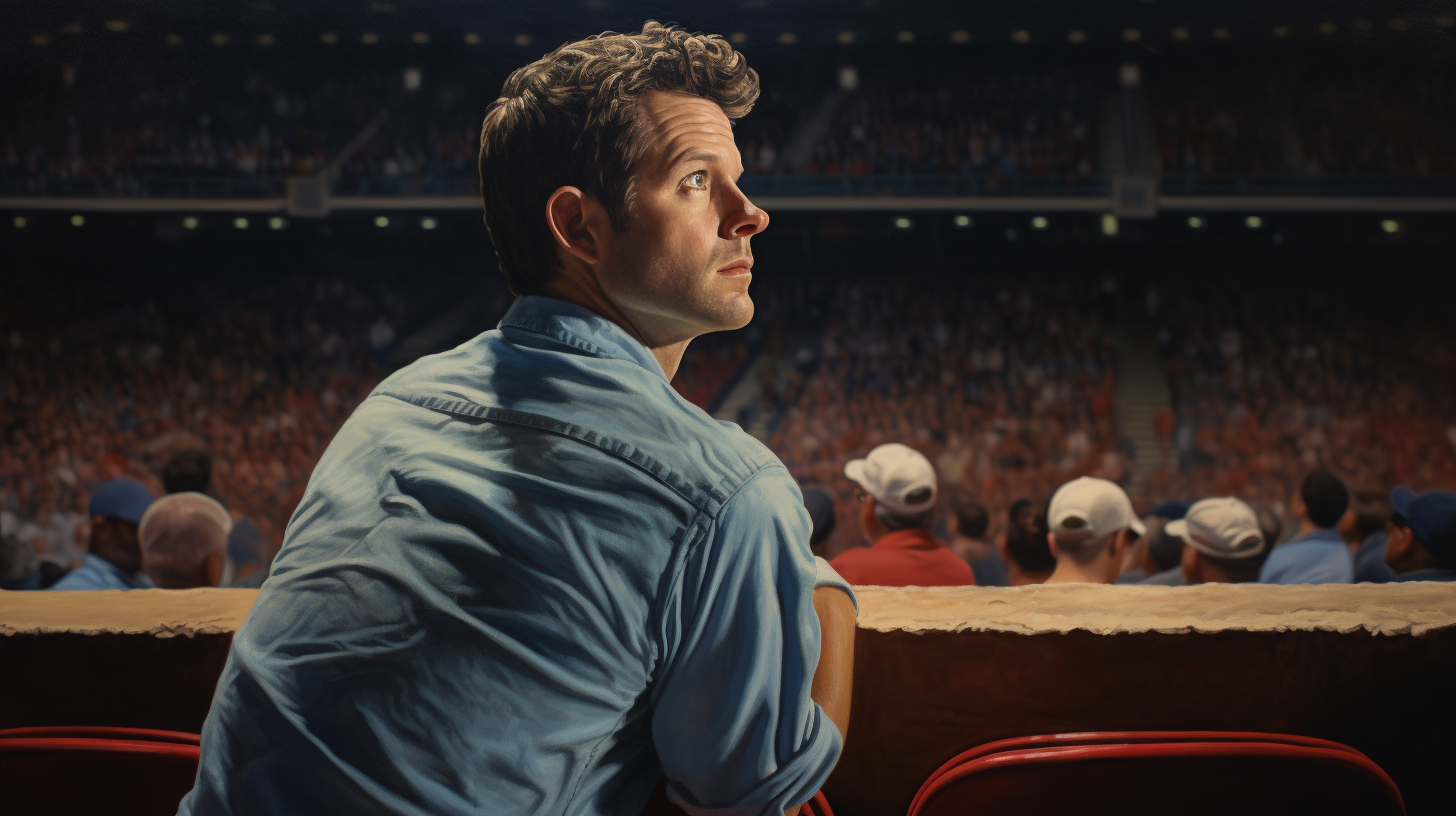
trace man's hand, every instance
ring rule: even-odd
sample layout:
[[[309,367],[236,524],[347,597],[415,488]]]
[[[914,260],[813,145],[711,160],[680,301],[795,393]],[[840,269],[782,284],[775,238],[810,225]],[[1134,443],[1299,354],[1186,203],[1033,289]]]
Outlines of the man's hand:
[[[847,738],[851,705],[856,611],[853,603],[843,590],[831,587],[821,587],[813,590],[813,602],[821,631],[821,650],[811,687],[811,698],[820,705],[839,731],[843,740]],[[796,807],[786,811],[786,816],[797,816],[800,808]]]

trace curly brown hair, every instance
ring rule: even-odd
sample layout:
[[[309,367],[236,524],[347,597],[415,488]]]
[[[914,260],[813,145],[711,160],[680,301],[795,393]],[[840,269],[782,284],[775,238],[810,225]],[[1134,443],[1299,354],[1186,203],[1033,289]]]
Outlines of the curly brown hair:
[[[630,228],[634,192],[632,174],[647,146],[645,124],[638,110],[643,94],[653,91],[685,93],[715,102],[731,121],[747,114],[759,95],[759,79],[741,55],[719,36],[696,34],[650,21],[636,34],[605,33],[564,45],[509,75],[497,100],[487,109],[482,127],[479,169],[485,221],[510,290],[517,295],[541,294],[559,267],[555,242],[544,216],[546,200],[561,186],[576,186],[601,203],[608,211],[613,229],[620,232]]]

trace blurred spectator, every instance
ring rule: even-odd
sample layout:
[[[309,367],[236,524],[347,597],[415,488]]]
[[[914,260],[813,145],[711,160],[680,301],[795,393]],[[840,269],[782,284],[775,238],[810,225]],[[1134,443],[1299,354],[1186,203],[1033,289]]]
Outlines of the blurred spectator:
[[[1349,494],[1344,482],[1326,470],[1314,470],[1302,482],[1293,502],[1293,514],[1299,525],[1295,538],[1274,549],[1267,559],[1259,576],[1260,582],[1276,584],[1328,583],[1350,583],[1353,577],[1353,557],[1336,527],[1349,506]]]
[[[985,540],[990,521],[989,515],[985,507],[966,498],[959,497],[952,503],[952,511],[948,520],[948,530],[950,535],[949,548],[971,566],[977,586],[1008,586],[1007,568],[996,549],[991,543]]]
[[[152,581],[142,572],[142,554],[138,536],[138,526],[153,499],[151,491],[138,481],[122,478],[107,482],[92,494],[88,507],[91,523],[89,551],[81,565],[52,586],[51,590],[92,590],[145,588],[152,586]]]
[[[1181,585],[1185,583],[1181,566],[1185,544],[1182,538],[1169,532],[1168,527],[1172,522],[1182,518],[1180,513],[1176,519],[1160,515],[1149,516],[1143,519],[1145,532],[1131,549],[1136,561],[1136,567],[1119,576],[1116,584]]]
[[[171,458],[163,469],[161,477],[164,490],[167,494],[186,492],[205,493],[211,481],[212,463],[211,457],[205,451],[194,449],[179,452]]]
[[[1401,582],[1424,581],[1456,582],[1456,493],[1433,491],[1418,496],[1405,487],[1396,487],[1389,498],[1395,511],[1387,528],[1388,537],[1385,560],[1397,576],[1394,580]]]
[[[1342,536],[1352,550],[1354,562],[1353,582],[1385,583],[1395,579],[1395,574],[1383,560],[1387,541],[1386,527],[1393,511],[1387,494],[1372,490],[1362,490],[1355,494],[1352,506],[1342,519],[1339,528]]]
[[[199,492],[171,493],[152,503],[140,522],[138,533],[144,569],[158,588],[179,589],[222,586],[228,535],[232,525],[229,515],[219,502]]]
[[[900,443],[887,443],[872,450],[866,459],[855,459],[845,465],[845,475],[863,489],[861,523],[870,547],[850,549],[834,558],[830,565],[850,584],[885,586],[950,586],[975,585],[973,570],[929,531],[935,514],[936,474],[928,458]]]
[[[835,511],[833,498],[825,491],[815,488],[807,488],[802,491],[804,503],[812,524],[810,543],[811,551],[817,556],[822,556],[824,543],[832,533],[835,525]]]
[[[1081,476],[1062,486],[1053,496],[1048,509],[1049,543],[1058,566],[1045,583],[1114,583],[1126,551],[1146,529],[1136,516],[1125,492],[1110,480]]]
[[[1236,583],[1257,581],[1262,564],[1269,551],[1254,511],[1235,497],[1205,499],[1192,505],[1185,518],[1167,522],[1166,533],[1184,540],[1181,568],[1184,581],[1189,584],[1210,583]]]
[[[1044,583],[1051,576],[1057,565],[1056,558],[1052,555],[1049,544],[1046,514],[1038,512],[1030,500],[1020,499],[1012,503],[1008,511],[1008,526],[998,545],[998,552],[1007,566],[1009,587]]]
[[[14,520],[13,514],[0,511],[0,589],[9,590],[28,590],[41,588],[41,580],[40,561],[32,545],[10,529]]]
[[[244,517],[233,520],[232,528],[228,535],[227,555],[234,572],[233,579],[226,585],[234,588],[260,588],[271,572],[271,564],[277,549],[268,544],[259,528]]]

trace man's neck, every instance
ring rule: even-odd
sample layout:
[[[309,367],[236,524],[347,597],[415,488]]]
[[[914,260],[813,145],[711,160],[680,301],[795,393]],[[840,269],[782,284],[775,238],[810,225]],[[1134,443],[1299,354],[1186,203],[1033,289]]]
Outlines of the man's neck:
[[[648,332],[636,323],[608,297],[592,277],[584,284],[580,275],[559,274],[545,289],[544,295],[579,306],[617,325],[650,351],[661,367],[669,382],[675,377],[683,356],[692,337],[664,342],[652,340]]]
[[[1295,537],[1303,537],[1312,533],[1321,532],[1331,528],[1322,528],[1317,526],[1307,518],[1300,520],[1299,526]]]
[[[1099,583],[1103,584],[1112,583],[1109,564],[1106,558],[1100,558],[1084,566],[1076,563],[1070,558],[1064,557],[1059,560],[1056,568],[1046,582],[1050,584],[1057,583]]]
[[[1014,587],[1018,586],[1042,584],[1047,582],[1052,573],[1029,573],[1023,570],[1013,561],[1007,568],[1007,579],[1008,585]]]

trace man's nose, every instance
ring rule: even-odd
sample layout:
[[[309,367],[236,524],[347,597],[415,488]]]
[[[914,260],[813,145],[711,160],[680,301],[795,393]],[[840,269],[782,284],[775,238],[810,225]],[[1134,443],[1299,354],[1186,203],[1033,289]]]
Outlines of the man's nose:
[[[746,238],[763,231],[767,226],[770,220],[767,212],[757,207],[734,186],[732,190],[732,201],[728,215],[721,224],[720,237],[728,240]]]

